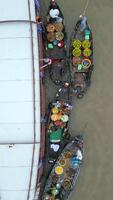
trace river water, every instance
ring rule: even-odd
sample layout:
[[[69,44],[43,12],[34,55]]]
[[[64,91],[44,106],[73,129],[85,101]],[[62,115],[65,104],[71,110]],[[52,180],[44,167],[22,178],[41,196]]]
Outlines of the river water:
[[[71,117],[70,128],[72,134],[75,135],[82,132],[84,134],[85,146],[85,156],[84,163],[81,169],[80,175],[77,182],[76,187],[70,196],[69,200],[112,200],[113,198],[113,0],[91,0],[88,8],[86,14],[93,32],[94,40],[94,60],[95,68],[92,77],[92,84],[84,98],[85,99],[79,100],[74,99],[73,109]],[[68,38],[70,37],[73,27],[77,20],[79,15],[83,12],[86,2],[86,0],[57,0],[57,1],[61,8],[65,18],[66,29],[68,34]],[[41,0],[42,6],[42,12],[45,17],[45,13],[46,15],[49,0]],[[49,102],[51,98],[51,93],[50,84],[49,83],[48,94],[47,98]]]

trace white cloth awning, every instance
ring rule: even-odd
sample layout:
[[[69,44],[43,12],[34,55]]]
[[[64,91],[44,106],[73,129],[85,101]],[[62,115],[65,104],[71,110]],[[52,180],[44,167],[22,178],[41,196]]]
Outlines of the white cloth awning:
[[[0,23],[0,195],[1,199],[6,200],[27,200],[29,195],[29,200],[33,200],[35,190],[38,167],[39,152],[40,146],[40,101],[39,68],[38,44],[37,33],[37,27],[35,23],[32,24],[33,36],[33,50],[34,58],[32,56],[31,34],[30,23],[18,21],[19,22],[9,22],[12,20],[29,20],[28,0],[16,0],[4,1],[0,0],[0,21],[3,23]],[[35,8],[34,1],[30,0],[31,21],[35,21]],[[35,141],[36,142],[34,150],[34,159],[32,171],[32,179],[31,176],[31,167],[33,155],[34,137],[34,112],[35,114],[35,132],[36,136]],[[35,85],[33,82],[33,69],[34,73]],[[34,59],[34,69],[33,68],[33,64],[32,59]],[[14,144],[14,145],[10,147],[10,144]],[[35,97],[35,103],[33,102]]]

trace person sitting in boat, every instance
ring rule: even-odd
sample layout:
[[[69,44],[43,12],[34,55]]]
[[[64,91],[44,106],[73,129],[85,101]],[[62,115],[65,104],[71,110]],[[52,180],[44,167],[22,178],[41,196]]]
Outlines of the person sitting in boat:
[[[88,17],[81,15],[80,14],[79,19],[76,26],[78,28],[79,27],[81,32],[83,32],[87,27],[87,18]]]
[[[59,7],[55,1],[56,0],[50,0],[50,3],[49,10],[54,9],[58,9],[59,11]]]
[[[87,28],[87,17],[81,15],[79,16],[80,20],[80,30],[83,31]]]
[[[62,107],[61,106],[61,102],[57,101],[54,103],[53,104],[54,106],[58,108]]]
[[[83,158],[83,156],[81,150],[78,149],[77,152],[76,158],[81,161]]]
[[[50,1],[49,11],[48,15],[49,13],[50,19],[50,21],[49,19],[50,23],[58,22],[62,22],[63,20],[63,15],[59,7],[54,0],[52,1]]]

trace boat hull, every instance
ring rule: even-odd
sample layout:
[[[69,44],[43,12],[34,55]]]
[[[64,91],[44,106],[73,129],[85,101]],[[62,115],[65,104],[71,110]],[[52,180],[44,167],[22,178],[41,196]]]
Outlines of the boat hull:
[[[76,25],[72,35],[70,47],[70,63],[71,81],[71,85],[73,89],[74,94],[79,98],[82,98],[86,92],[88,87],[90,86],[91,80],[91,75],[94,67],[93,62],[93,38],[91,29],[88,23],[86,21],[86,25],[84,29],[85,30],[81,30],[81,20],[83,19],[79,19]]]
[[[58,158],[50,174],[46,183],[42,198],[44,200],[48,199],[48,200],[52,199],[53,200],[57,199],[61,200],[65,200],[69,198],[70,193],[73,189],[77,180],[80,171],[80,167],[81,165],[83,160],[84,150],[83,141],[83,137],[81,136],[76,136],[75,139],[71,140],[65,147],[61,154]]]
[[[52,64],[49,67],[49,72],[51,80],[57,85],[63,84],[62,83],[63,79],[65,79],[65,77],[64,77],[68,69],[66,57],[66,35],[64,23],[64,18],[59,6],[58,5],[55,1],[50,1],[50,3],[47,14],[46,18],[45,31],[44,41],[45,51],[45,55],[46,57],[51,59],[52,60]],[[54,16],[54,12],[56,12],[56,17]],[[58,11],[58,16],[57,14]]]

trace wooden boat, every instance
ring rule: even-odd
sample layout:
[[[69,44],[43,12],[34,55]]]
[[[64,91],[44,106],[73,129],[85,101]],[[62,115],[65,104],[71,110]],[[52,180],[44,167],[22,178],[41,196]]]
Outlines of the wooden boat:
[[[70,62],[71,80],[71,84],[74,92],[78,98],[82,98],[87,89],[90,84],[91,80],[91,76],[93,69],[93,43],[92,32],[87,21],[87,18],[83,16],[80,16],[78,21],[77,22],[74,30],[72,36],[71,40],[70,53]]]
[[[83,138],[80,134],[79,136],[77,136],[68,143],[65,147],[61,154],[58,158],[49,176],[45,185],[44,191],[42,196],[42,200],[64,200],[68,199],[70,193],[73,189],[77,180],[78,174],[79,176],[80,166],[83,160],[84,150],[83,142]]]
[[[45,31],[45,38],[44,42],[45,46],[45,55],[46,57],[51,59],[52,61],[52,63],[49,68],[49,72],[51,80],[57,85],[62,83],[62,81],[65,77],[66,71],[67,71],[66,52],[66,36],[64,22],[64,18],[62,13],[58,5],[55,0],[51,0],[50,3],[47,14],[46,18]]]
[[[54,163],[55,161],[58,157],[64,147],[67,143],[69,138],[70,138],[70,135],[68,131],[68,124],[70,112],[72,108],[71,102],[65,99],[61,99],[63,100],[56,98],[58,99],[49,104],[49,110],[48,121],[46,139],[47,143],[46,144],[47,154],[49,163]]]

